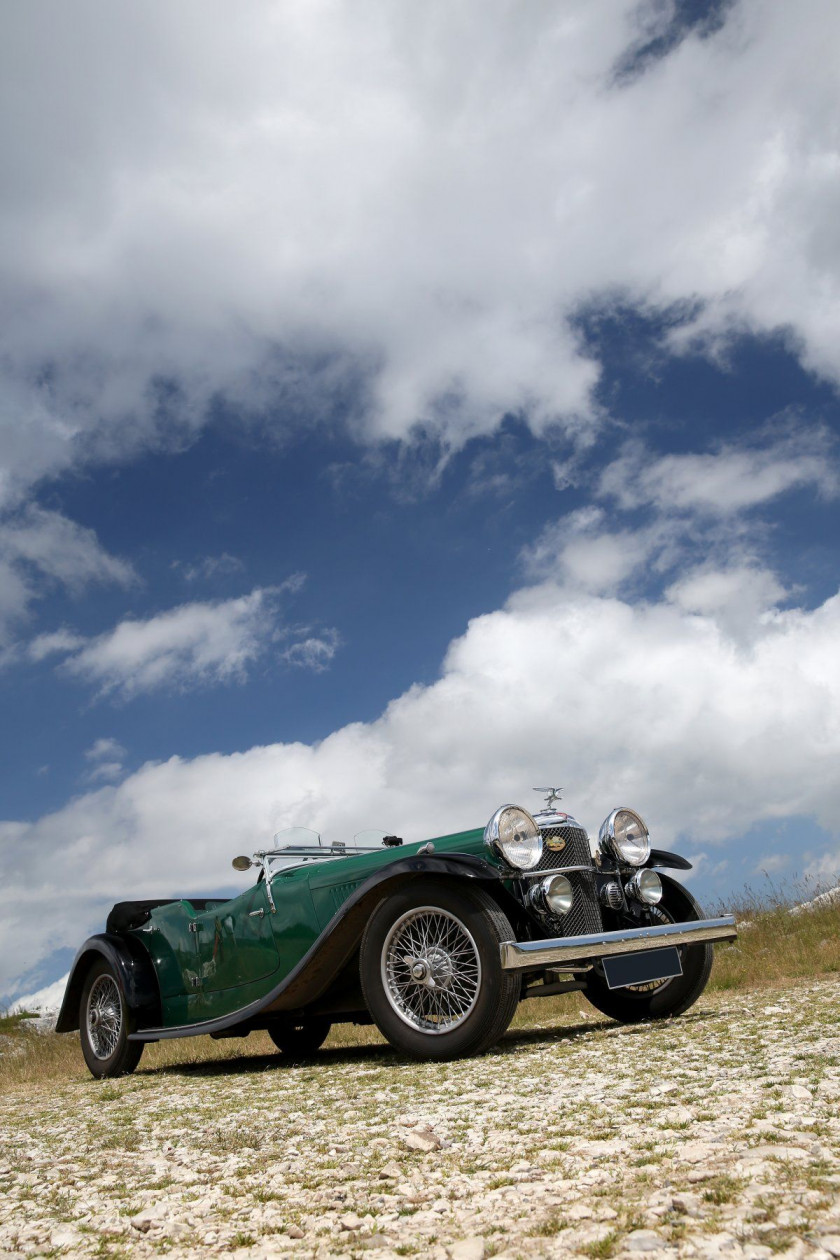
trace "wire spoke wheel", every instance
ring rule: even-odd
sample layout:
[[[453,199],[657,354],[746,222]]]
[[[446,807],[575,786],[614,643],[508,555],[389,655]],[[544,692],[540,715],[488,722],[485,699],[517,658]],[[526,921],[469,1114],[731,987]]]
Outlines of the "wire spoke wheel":
[[[90,961],[79,1001],[78,1022],[82,1052],[89,1071],[96,1079],[124,1075],[135,1070],[143,1051],[143,1041],[129,1039],[135,1027],[135,1017],[120,976],[110,961],[101,957]]]
[[[513,927],[496,900],[482,888],[460,878],[443,878],[438,875],[413,878],[387,892],[371,915],[360,944],[359,973],[365,1005],[380,1031],[395,1049],[416,1059],[438,1062],[485,1052],[500,1039],[509,1025],[521,995],[521,978],[501,968],[500,944],[514,937]]]
[[[479,953],[475,940],[467,928],[454,914],[439,907],[421,906],[410,910],[396,919],[385,939],[381,955],[381,980],[389,1003],[401,1020],[415,1030],[428,1035],[439,1035],[450,1031],[465,1021],[475,1006],[481,987],[482,971]]]
[[[86,1024],[89,1043],[95,1057],[101,1060],[107,1060],[114,1054],[120,1043],[123,1024],[123,1017],[121,997],[115,979],[108,973],[97,976],[88,995],[86,1015]]]

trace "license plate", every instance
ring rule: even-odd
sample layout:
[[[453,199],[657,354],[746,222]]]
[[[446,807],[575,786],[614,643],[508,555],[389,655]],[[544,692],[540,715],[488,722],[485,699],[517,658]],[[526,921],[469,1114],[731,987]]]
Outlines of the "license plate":
[[[612,956],[602,960],[606,980],[609,988],[614,989],[628,986],[645,984],[675,977],[683,974],[679,952],[676,946],[657,949]]]

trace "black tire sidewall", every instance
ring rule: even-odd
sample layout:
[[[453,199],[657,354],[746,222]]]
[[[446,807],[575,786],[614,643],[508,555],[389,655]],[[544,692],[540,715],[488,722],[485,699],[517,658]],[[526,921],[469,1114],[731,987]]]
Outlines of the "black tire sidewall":
[[[378,1028],[394,1047],[415,1058],[445,1060],[480,1053],[499,1039],[512,1019],[522,989],[519,978],[501,968],[499,941],[513,938],[514,934],[509,922],[495,901],[481,889],[463,888],[435,879],[416,879],[394,891],[381,902],[369,920],[360,948],[360,973],[363,992],[368,1009]],[[384,943],[394,922],[409,910],[428,905],[454,915],[469,932],[477,949],[481,965],[481,983],[475,1006],[463,1022],[449,1032],[438,1034],[427,1034],[411,1027],[397,1014],[384,990],[381,974],[381,960]]]
[[[326,1039],[332,1026],[331,1021],[325,1017],[315,1016],[299,1023],[284,1023],[278,1022],[268,1027],[269,1036],[281,1053],[292,1058],[306,1058],[318,1051]]]
[[[663,1019],[682,1014],[696,1002],[707,985],[713,961],[713,947],[711,943],[702,943],[681,948],[682,975],[674,978],[666,985],[645,995],[629,993],[621,989],[610,990],[601,976],[592,974],[584,994],[593,1006],[604,1014],[623,1023],[633,1023],[653,1019]],[[662,881],[665,891],[661,905],[663,909],[675,922],[697,921],[706,917],[694,897],[678,882],[663,874]]]
[[[93,1076],[98,1079],[128,1074],[133,1071],[140,1059],[143,1049],[143,1042],[129,1042],[128,1035],[133,1025],[123,986],[115,968],[103,957],[92,964],[86,976],[81,995],[79,1021],[81,1046],[86,1065]],[[87,1010],[90,993],[95,981],[103,975],[109,975],[115,982],[121,1005],[121,1027],[117,1048],[106,1060],[96,1056],[90,1043],[87,1027]]]

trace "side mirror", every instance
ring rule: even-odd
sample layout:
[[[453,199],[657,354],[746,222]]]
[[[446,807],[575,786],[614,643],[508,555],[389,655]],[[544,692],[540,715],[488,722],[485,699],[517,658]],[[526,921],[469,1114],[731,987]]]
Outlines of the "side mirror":
[[[233,868],[238,871],[241,872],[247,871],[253,864],[252,860],[245,856],[238,856],[233,859],[232,864]]]

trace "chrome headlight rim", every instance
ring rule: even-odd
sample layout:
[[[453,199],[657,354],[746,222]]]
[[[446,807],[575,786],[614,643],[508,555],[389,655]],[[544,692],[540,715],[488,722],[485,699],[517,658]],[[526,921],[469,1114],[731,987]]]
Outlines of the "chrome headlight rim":
[[[525,871],[532,870],[537,866],[542,856],[543,848],[542,834],[539,826],[529,811],[518,805],[508,803],[498,808],[485,827],[484,842],[505,865],[515,870]],[[530,854],[517,853],[508,847],[500,832],[507,812],[512,810],[518,812],[534,830],[530,838],[534,843]],[[527,855],[527,862],[522,860]]]
[[[638,868],[644,866],[650,857],[651,850],[650,835],[646,824],[638,812],[628,807],[620,806],[612,810],[601,826],[599,833],[599,846],[603,852],[614,858],[620,863]],[[622,814],[631,816],[638,824],[644,836],[644,843],[640,852],[630,856],[621,847],[621,840],[616,834],[616,825],[618,818]]]

